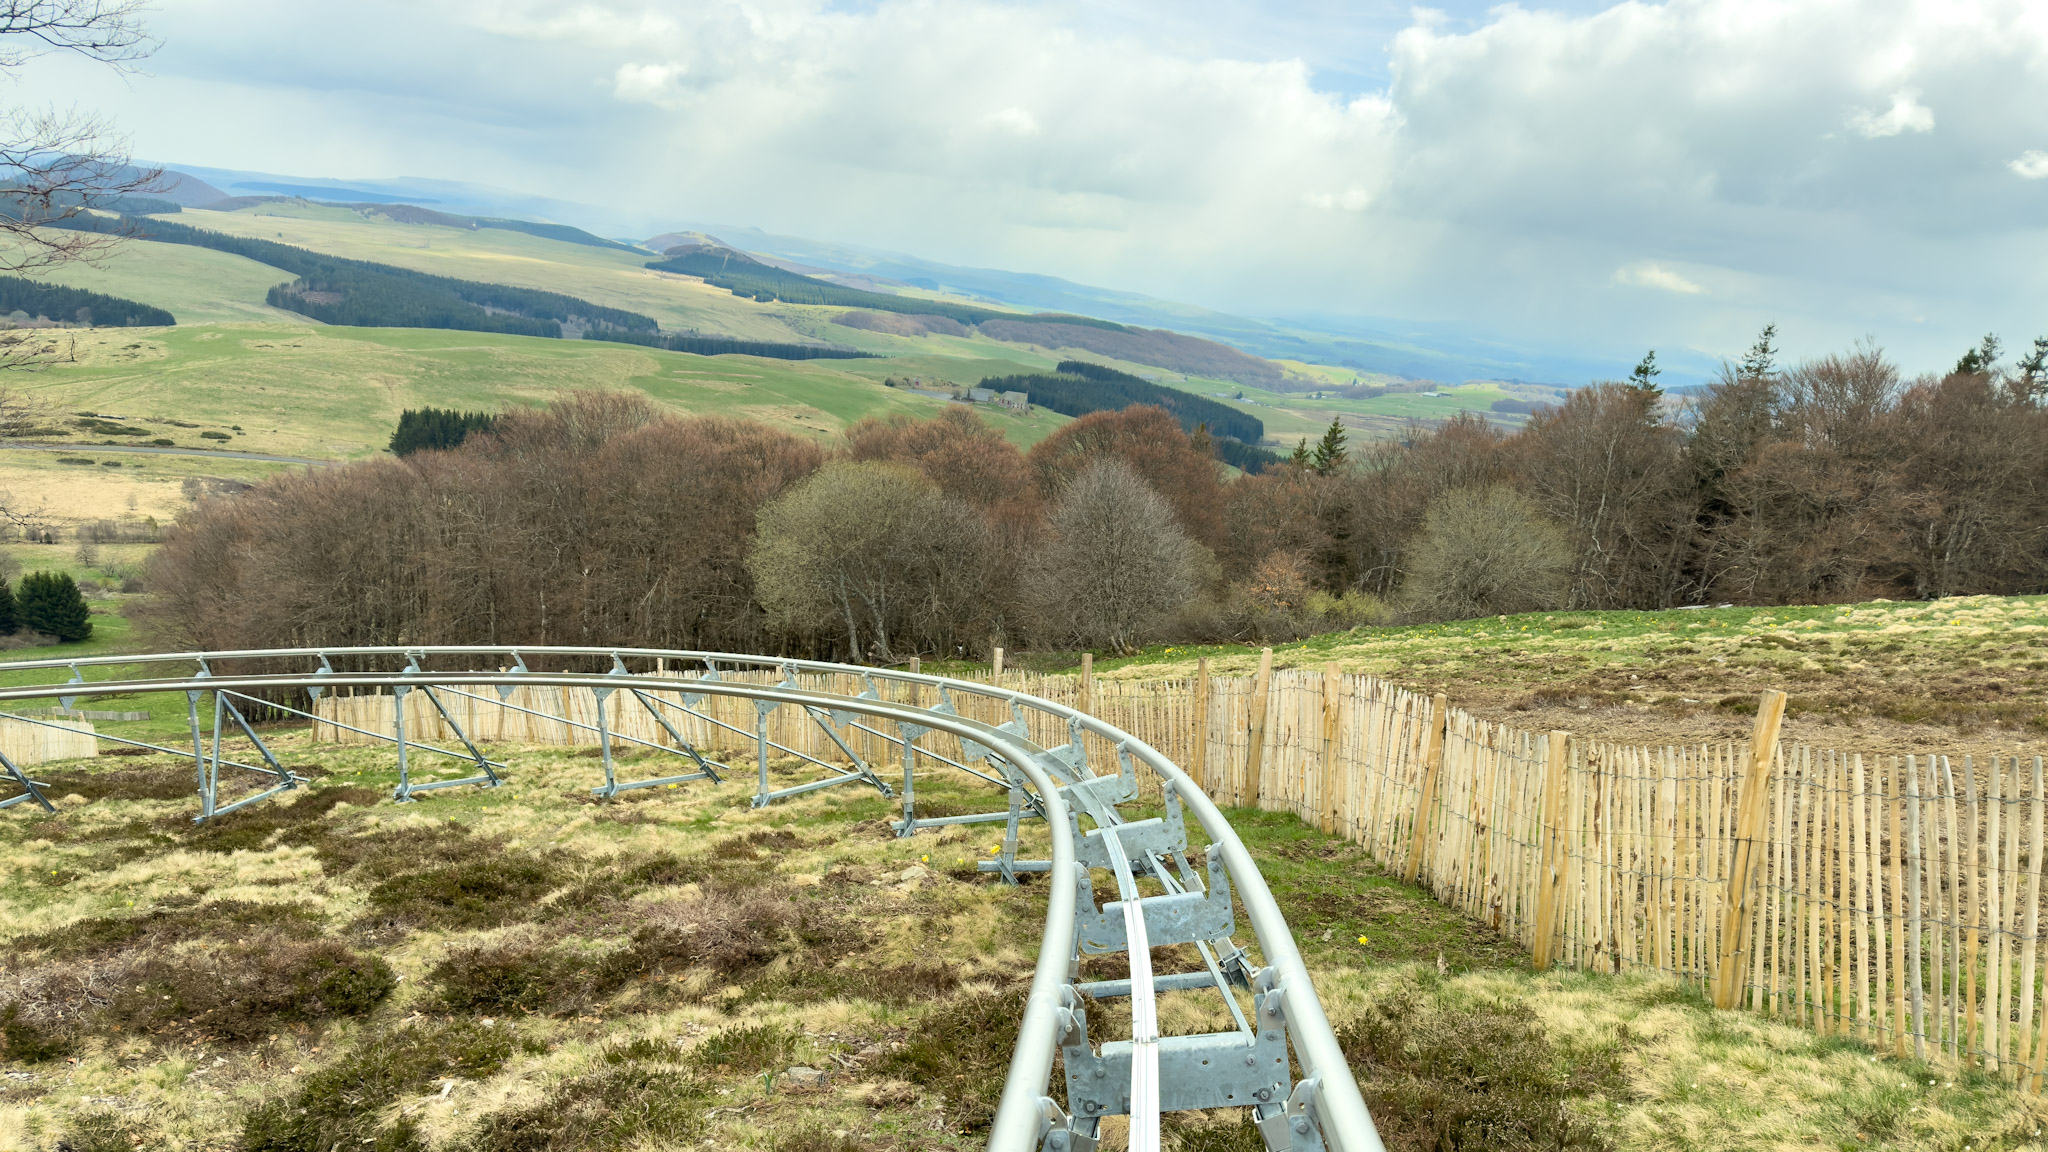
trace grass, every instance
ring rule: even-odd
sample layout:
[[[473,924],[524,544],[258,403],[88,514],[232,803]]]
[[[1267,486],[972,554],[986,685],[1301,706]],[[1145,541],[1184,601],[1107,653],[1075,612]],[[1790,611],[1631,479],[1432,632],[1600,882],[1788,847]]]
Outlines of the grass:
[[[1791,734],[1866,751],[1950,751],[2048,752],[2048,597],[1976,597],[1943,600],[1773,607],[1710,607],[1690,610],[1538,613],[1436,624],[1356,629],[1274,647],[1276,667],[1319,669],[1329,663],[1424,691],[1448,693],[1455,704],[1523,728],[1564,728],[1603,738],[1745,736],[1758,694],[1767,687],[1790,693]],[[1097,661],[1097,675],[1134,678],[1191,677],[1199,657],[1209,657],[1214,674],[1244,675],[1256,670],[1256,646],[1156,646],[1132,657]]]
[[[16,809],[0,815],[0,935],[1,1069],[0,1148],[104,1147],[473,1149],[668,1148],[978,1148],[999,1089],[1043,913],[1041,884],[1009,889],[971,870],[996,833],[958,828],[899,842],[885,826],[895,802],[840,788],[754,811],[744,785],[690,785],[591,803],[592,760],[565,750],[509,750],[511,786],[442,792],[412,807],[387,803],[396,768],[381,749],[308,745],[301,731],[267,733],[288,762],[319,766],[310,791],[194,829],[187,766],[165,755],[41,767],[63,800],[55,817]],[[1859,1045],[1705,1007],[1696,992],[1662,979],[1531,972],[1517,949],[1372,866],[1357,849],[1274,813],[1230,813],[1276,892],[1392,1149],[1569,1148],[2020,1148],[2043,1118],[2041,1102],[1962,1069],[1901,1063]],[[1221,1151],[1260,1147],[1235,1114],[1172,1116],[1172,1148]],[[1171,1032],[1228,1026],[1215,997],[1173,992],[1160,1005]],[[963,777],[934,775],[918,787],[933,804],[984,809],[990,798]],[[66,982],[84,975],[132,992],[66,1009]],[[1098,1039],[1128,1026],[1115,1002],[1089,1006]],[[821,1086],[791,1081],[797,1065],[828,1073]],[[1043,830],[1026,827],[1026,852],[1043,852]]]
[[[54,367],[24,381],[27,390],[59,409],[110,412],[185,446],[214,446],[197,431],[243,429],[228,444],[238,450],[319,459],[363,457],[383,451],[402,409],[427,405],[489,410],[544,403],[564,391],[590,388],[635,390],[676,411],[754,419],[816,437],[832,436],[860,417],[902,412],[929,417],[946,403],[878,385],[888,361],[777,361],[746,357],[702,357],[617,344],[421,329],[362,329],[298,325],[227,324],[173,329],[99,330],[79,334],[79,363]],[[1033,442],[1065,419],[1042,411],[1019,417],[988,408],[983,417],[1021,443]],[[852,362],[873,377],[845,369]]]

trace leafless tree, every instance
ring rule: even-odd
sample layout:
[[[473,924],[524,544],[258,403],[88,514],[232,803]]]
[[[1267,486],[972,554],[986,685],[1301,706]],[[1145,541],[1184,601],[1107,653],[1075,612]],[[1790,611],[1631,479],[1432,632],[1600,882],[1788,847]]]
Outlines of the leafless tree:
[[[820,635],[841,629],[854,659],[893,660],[903,650],[948,650],[989,618],[989,545],[987,523],[969,506],[946,496],[930,480],[903,464],[839,461],[828,464],[761,511],[757,541],[747,560],[760,601],[777,627]]]
[[[1411,555],[1403,596],[1411,612],[1428,619],[1453,619],[1554,608],[1564,604],[1572,578],[1572,550],[1564,530],[1546,518],[1536,504],[1507,486],[1466,487],[1446,492],[1431,503]]]
[[[162,172],[133,166],[126,141],[103,117],[75,108],[0,107],[0,272],[24,274],[102,255],[121,238],[116,232],[58,227],[117,197],[156,190]],[[143,0],[0,0],[0,76],[17,70],[31,58],[53,52],[70,52],[124,70],[149,54],[155,46],[142,25]]]
[[[1118,653],[1129,652],[1156,636],[1172,615],[1196,596],[1204,570],[1215,562],[1178,524],[1172,507],[1132,466],[1116,456],[1103,455],[1088,462],[1068,482],[1052,511],[1047,539],[1032,562],[1025,590],[1039,638],[1054,644],[1105,648]]]

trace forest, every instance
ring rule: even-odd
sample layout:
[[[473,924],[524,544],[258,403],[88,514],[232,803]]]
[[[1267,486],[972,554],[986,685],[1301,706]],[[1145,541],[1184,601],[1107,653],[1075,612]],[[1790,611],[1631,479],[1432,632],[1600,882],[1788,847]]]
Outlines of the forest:
[[[723,248],[699,247],[646,264],[649,269],[696,277],[739,296],[796,304],[841,306],[887,312],[939,316],[968,326],[997,319],[1019,323],[1050,323],[1122,331],[1124,326],[1092,318],[1060,314],[1019,314],[924,298],[898,296],[847,287],[764,264],[736,251]]]
[[[1067,360],[1057,363],[1054,374],[1037,373],[983,378],[979,386],[998,391],[1026,391],[1031,403],[1068,416],[1081,416],[1096,411],[1117,410],[1136,404],[1153,404],[1173,414],[1189,434],[1205,424],[1212,436],[1235,440],[1247,445],[1256,445],[1265,435],[1264,423],[1254,416],[1194,393],[1163,386],[1135,375],[1085,361]]]
[[[330,324],[372,327],[422,327],[560,337],[564,327],[656,333],[658,325],[652,318],[551,292],[449,278],[376,263],[335,257],[265,240],[239,237],[168,221],[130,217],[81,216],[65,222],[64,227],[122,233],[139,239],[203,247],[238,255],[266,264],[298,279],[270,290],[267,303]]]
[[[710,337],[689,333],[656,334],[652,333],[591,330],[584,333],[585,339],[628,343],[705,356],[736,354],[790,360],[875,358],[875,354],[843,346],[747,340],[727,337]]]
[[[510,412],[454,449],[278,477],[236,496],[206,501],[179,523],[148,572],[164,642],[220,648],[342,644],[530,642],[767,650],[879,661],[1008,645],[1115,651],[1166,640],[1275,640],[1354,626],[1559,608],[1660,608],[1712,602],[1780,604],[2048,591],[2048,339],[2011,365],[1990,340],[1945,373],[1908,380],[1880,351],[1866,346],[1781,369],[1769,333],[1700,395],[1675,403],[1648,376],[1582,387],[1511,434],[1469,414],[1386,441],[1348,446],[1341,429],[1260,474],[1234,477],[1166,410],[1144,405],[1083,415],[1023,453],[962,407],[930,419],[864,420],[827,446],[757,424],[663,414],[633,393],[579,393],[548,409]]]
[[[176,323],[175,317],[164,309],[109,295],[39,282],[16,276],[0,276],[0,317],[23,312],[31,322],[39,318],[63,324],[98,327],[123,326],[170,326]]]

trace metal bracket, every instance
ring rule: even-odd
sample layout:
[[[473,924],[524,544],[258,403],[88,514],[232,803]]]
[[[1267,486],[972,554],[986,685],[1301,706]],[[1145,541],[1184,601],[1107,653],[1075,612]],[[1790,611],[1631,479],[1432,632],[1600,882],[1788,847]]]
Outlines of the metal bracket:
[[[1284,1023],[1277,1014],[1269,1016],[1258,996],[1254,997],[1261,1025],[1249,1044],[1240,1031],[1162,1037],[1157,1041],[1161,1111],[1253,1106],[1285,1100],[1290,1076]],[[1068,1103],[1076,1118],[1128,1114],[1132,1045],[1128,1040],[1107,1042],[1098,1053],[1087,1041],[1085,1008],[1073,1009],[1078,1028],[1063,1038],[1061,1046],[1067,1079]]]
[[[1235,928],[1230,887],[1221,854],[1213,851],[1206,853],[1209,889],[1206,893],[1188,892],[1142,898],[1139,903],[1145,919],[1146,933],[1152,947],[1230,937]],[[1076,918],[1081,950],[1088,953],[1107,953],[1127,950],[1127,942],[1121,900],[1095,907],[1091,882],[1082,878],[1081,898],[1077,901]]]
[[[4,752],[0,752],[0,767],[4,767],[9,775],[23,790],[22,794],[0,801],[0,811],[32,800],[47,812],[55,813],[54,807],[41,790],[45,785],[30,779]]]

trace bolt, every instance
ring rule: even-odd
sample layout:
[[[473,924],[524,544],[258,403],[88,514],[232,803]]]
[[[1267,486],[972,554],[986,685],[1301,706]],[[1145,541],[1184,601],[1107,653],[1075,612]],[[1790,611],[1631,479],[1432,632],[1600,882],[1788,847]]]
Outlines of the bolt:
[[[1247,1067],[1255,1067],[1257,1062],[1256,1056],[1252,1055],[1247,1055],[1245,1058],[1245,1063]]]
[[[1106,1078],[1107,1074],[1106,1068],[1098,1064],[1093,1071],[1094,1078],[1098,1079],[1102,1079]]]
[[[1067,1147],[1068,1141],[1067,1133],[1063,1130],[1050,1133],[1049,1146],[1054,1149],[1063,1149]]]
[[[1292,1126],[1295,1133],[1305,1135],[1309,1130],[1310,1125],[1308,1121],[1305,1117],[1297,1116],[1293,1121]]]
[[[1263,1102],[1271,1100],[1272,1092],[1270,1088],[1260,1088],[1254,1092],[1255,1098]]]
[[[1096,1101],[1090,1100],[1084,1102],[1083,1107],[1085,1111],[1091,1114],[1098,1112],[1102,1106]]]

